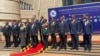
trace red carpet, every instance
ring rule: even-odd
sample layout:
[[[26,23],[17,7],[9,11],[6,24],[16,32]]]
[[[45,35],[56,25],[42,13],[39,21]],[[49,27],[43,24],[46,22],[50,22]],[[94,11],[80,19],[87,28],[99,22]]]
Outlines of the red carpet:
[[[38,53],[43,47],[44,46],[40,43],[39,43],[36,48],[31,48],[28,50],[26,50],[26,52],[12,53],[10,56],[27,56]]]

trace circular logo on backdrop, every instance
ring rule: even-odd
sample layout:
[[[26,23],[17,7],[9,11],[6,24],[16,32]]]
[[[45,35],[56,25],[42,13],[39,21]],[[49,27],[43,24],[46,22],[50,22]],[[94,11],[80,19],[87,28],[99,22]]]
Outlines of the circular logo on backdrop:
[[[50,16],[53,17],[55,17],[57,13],[56,12],[55,10],[51,10],[50,12]]]
[[[95,19],[94,18],[94,22],[97,22],[99,20]]]

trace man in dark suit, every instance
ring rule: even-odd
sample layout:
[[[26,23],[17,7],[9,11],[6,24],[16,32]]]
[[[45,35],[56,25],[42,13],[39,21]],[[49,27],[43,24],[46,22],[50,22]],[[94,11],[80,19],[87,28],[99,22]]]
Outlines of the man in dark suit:
[[[33,21],[37,26],[38,24],[37,28],[38,27],[39,30],[39,25],[40,24],[38,18],[37,20],[36,15],[33,15],[32,19],[32,23]]]
[[[35,47],[37,46],[38,42],[38,29],[39,25],[36,25],[38,24],[34,21],[32,21],[31,24],[30,29],[30,33],[32,41],[32,46]]]
[[[20,28],[22,23],[21,20],[18,20],[16,23],[19,28]],[[19,36],[20,35],[20,31],[19,30],[18,35],[18,44],[20,44],[21,40],[21,38]]]
[[[5,37],[6,44],[5,47],[7,47],[7,48],[11,46],[10,38],[11,40],[10,36],[11,38],[11,28],[8,23],[8,21],[3,28],[3,34]]]
[[[88,50],[90,53],[91,49],[92,43],[91,43],[92,31],[93,30],[92,21],[90,21],[89,17],[87,15],[84,17],[83,24],[83,34],[84,38],[83,36],[84,40],[84,51]]]
[[[12,26],[12,31],[13,37],[14,47],[18,47],[19,42],[18,41],[19,34],[20,30],[20,28],[17,24],[17,22],[14,22]]]
[[[72,17],[70,23],[70,28],[71,40],[72,46],[71,50],[75,49],[78,50],[79,38],[78,39],[79,30],[80,28],[78,27],[80,27],[79,24],[78,20],[76,19],[74,14],[70,17]]]
[[[37,29],[38,31],[39,29],[39,27],[40,23],[38,19],[37,20],[36,15],[33,15],[31,22],[32,22],[36,25]],[[38,37],[37,39],[37,44],[38,42]]]
[[[60,17],[60,22],[58,22],[58,31],[60,38],[60,46],[59,50],[63,48],[66,50],[66,43],[67,45],[66,35],[67,35],[69,30],[68,27],[69,27],[67,23],[68,23],[65,19],[65,17],[63,16]]]
[[[51,35],[52,47],[52,48],[56,48],[57,46],[56,40],[56,36],[58,32],[57,31],[58,27],[57,29],[57,23],[55,18],[53,17],[52,17],[49,23],[49,31]]]
[[[42,15],[39,22],[39,26],[40,36],[40,41],[43,45],[43,37],[41,29],[43,24],[44,24],[44,20],[45,20],[43,16]]]
[[[81,23],[80,26],[81,24],[81,32],[82,34],[84,22],[87,15],[85,14],[83,14],[83,16],[81,20],[80,19]],[[85,44],[84,40],[85,41],[84,37],[85,38],[83,34],[83,45]]]
[[[30,24],[29,20],[27,20],[26,25],[26,44],[27,46],[30,42],[30,28],[31,22]]]

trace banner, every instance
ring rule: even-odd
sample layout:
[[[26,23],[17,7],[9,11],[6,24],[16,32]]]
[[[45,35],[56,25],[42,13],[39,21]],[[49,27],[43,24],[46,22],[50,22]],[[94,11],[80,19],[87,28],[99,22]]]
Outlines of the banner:
[[[97,2],[93,3],[89,3],[76,5],[72,5],[63,7],[51,8],[48,9],[48,17],[50,21],[51,17],[55,17],[59,22],[59,19],[61,15],[65,15],[66,19],[66,20],[70,20],[71,19],[71,15],[74,14],[75,14],[77,19],[81,20],[82,19],[82,15],[85,14],[87,14],[92,22],[93,22],[93,33],[95,34],[99,34],[100,32],[100,2]]]

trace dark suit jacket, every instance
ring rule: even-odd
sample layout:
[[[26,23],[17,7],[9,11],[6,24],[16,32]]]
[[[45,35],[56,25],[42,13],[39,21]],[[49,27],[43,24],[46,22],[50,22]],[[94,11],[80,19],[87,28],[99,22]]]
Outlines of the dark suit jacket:
[[[7,26],[6,24],[3,28],[3,35],[11,35],[11,28],[8,24],[8,27],[5,26]]]
[[[83,21],[83,34],[92,34],[93,28],[93,27],[92,23],[89,19],[87,25],[85,25],[85,21]]]
[[[79,23],[77,19],[76,18],[73,24],[71,19],[70,24],[70,33],[73,34],[77,34],[79,32],[80,28]]]
[[[50,22],[49,23],[49,31],[52,35],[53,34],[57,33],[58,29],[57,25],[58,25],[56,21],[53,23],[52,21]]]
[[[43,22],[39,22],[39,28],[41,32],[42,25],[45,23]]]
[[[16,23],[16,28],[15,25],[12,25],[12,34],[15,35],[19,35],[20,29],[20,28]]]
[[[35,25],[37,25],[38,30],[40,25],[40,24],[39,20],[35,19],[34,21]]]
[[[58,33],[60,34],[64,34],[69,32],[69,25],[67,21],[65,19],[62,24],[60,20],[58,23]]]
[[[38,35],[38,25],[34,23],[34,26],[32,27],[33,24],[30,25],[30,34],[33,35]]]
[[[30,32],[31,23],[29,21],[26,25],[26,34],[29,34]]]

